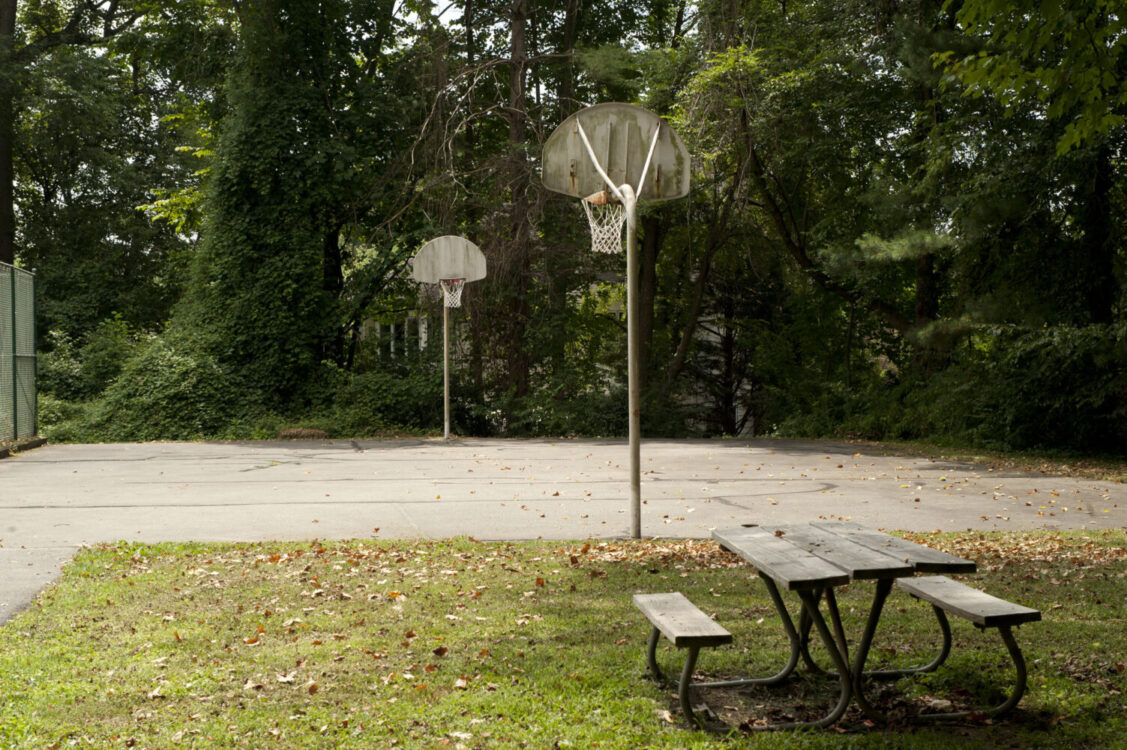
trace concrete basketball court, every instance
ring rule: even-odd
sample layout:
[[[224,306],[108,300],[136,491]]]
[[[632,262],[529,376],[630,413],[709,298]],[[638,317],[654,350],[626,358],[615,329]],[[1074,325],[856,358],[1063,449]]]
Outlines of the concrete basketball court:
[[[0,461],[0,624],[27,605],[82,545],[118,541],[232,541],[472,536],[484,540],[619,538],[628,536],[630,525],[627,443],[623,440],[460,440],[438,440],[48,445]],[[885,529],[956,530],[1098,529],[1127,526],[1127,485],[1005,472],[940,459],[888,456],[877,450],[845,444],[768,440],[679,441],[651,440],[642,444],[642,531],[647,536],[707,538],[715,527],[842,518]]]

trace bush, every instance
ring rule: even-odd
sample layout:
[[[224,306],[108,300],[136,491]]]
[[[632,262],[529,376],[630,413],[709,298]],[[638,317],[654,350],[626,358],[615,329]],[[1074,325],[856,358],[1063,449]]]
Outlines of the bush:
[[[169,439],[197,439],[216,436],[242,411],[253,409],[254,405],[245,403],[239,389],[226,372],[187,337],[164,336],[154,339],[125,365],[120,375],[106,390],[93,426],[95,432],[105,440],[135,441]]]
[[[77,401],[85,398],[84,376],[77,345],[69,335],[61,331],[51,329],[45,338],[49,348],[39,354],[37,364],[37,391],[42,395],[48,395],[61,401]]]
[[[851,392],[832,382],[817,396],[799,402],[779,432],[798,437],[835,435],[873,439],[918,439],[1002,450],[1055,449],[1112,454],[1127,452],[1127,326],[1056,327],[1033,330],[1015,327],[996,327],[980,330],[953,353],[950,366],[927,379],[906,376],[902,382],[885,384],[875,377]]]
[[[375,434],[392,429],[427,430],[443,426],[443,391],[441,370],[432,363],[416,363],[414,368],[403,367],[353,374],[336,391],[328,425],[317,424],[333,436],[359,436]]]
[[[64,401],[50,394],[40,392],[38,396],[38,432],[50,441],[59,443],[72,442],[89,442],[91,439],[89,426],[92,420],[93,407],[87,403]]]
[[[47,334],[48,349],[39,356],[38,384],[39,391],[67,401],[83,401],[99,396],[120,373],[126,362],[140,346],[137,334],[119,315],[105,320],[87,335],[86,340],[80,345],[66,333],[55,330]]]

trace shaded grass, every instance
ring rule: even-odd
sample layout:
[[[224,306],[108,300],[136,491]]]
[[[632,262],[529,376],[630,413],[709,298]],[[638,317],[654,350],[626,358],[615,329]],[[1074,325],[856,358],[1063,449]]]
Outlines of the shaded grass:
[[[648,625],[629,601],[634,592],[679,590],[734,631],[735,644],[703,653],[698,668],[708,678],[772,671],[786,658],[787,646],[765,591],[752,572],[708,541],[485,543],[471,540],[238,545],[112,545],[82,552],[34,607],[0,629],[0,747],[621,747],[910,748],[967,747],[1121,747],[1126,727],[1125,533],[919,535],[912,537],[977,560],[983,572],[967,580],[997,595],[1042,609],[1046,621],[1025,626],[1016,633],[1029,661],[1030,689],[1017,711],[1000,721],[929,728],[898,722],[871,730],[851,711],[835,731],[716,737],[680,723],[673,693],[646,678],[643,651]],[[953,620],[955,651],[937,674],[873,688],[874,695],[895,717],[936,699],[983,703],[1012,683],[1008,658],[997,634]],[[803,678],[780,688],[703,696],[732,725],[790,713],[822,713],[835,694],[831,683]],[[928,658],[937,640],[930,609],[896,592],[888,604],[872,660],[883,666],[902,666]],[[872,588],[859,583],[842,590],[840,600],[849,634],[859,633]],[[658,656],[670,672],[679,667],[681,655],[663,647]]]

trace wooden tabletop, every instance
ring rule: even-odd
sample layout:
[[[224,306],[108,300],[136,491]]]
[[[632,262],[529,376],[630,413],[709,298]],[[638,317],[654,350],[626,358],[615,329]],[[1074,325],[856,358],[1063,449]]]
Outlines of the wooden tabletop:
[[[762,573],[772,578],[785,589],[793,590],[842,585],[851,580],[900,578],[911,576],[918,572],[951,573],[969,573],[977,570],[974,562],[850,522],[826,522],[769,526],[744,526],[714,531],[713,538],[724,547],[737,554]]]

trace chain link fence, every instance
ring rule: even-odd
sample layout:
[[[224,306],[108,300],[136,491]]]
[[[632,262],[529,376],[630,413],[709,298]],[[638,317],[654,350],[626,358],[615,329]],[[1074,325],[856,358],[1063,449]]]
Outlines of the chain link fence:
[[[0,262],[0,441],[17,440],[37,435],[36,352],[35,310],[35,274]]]

